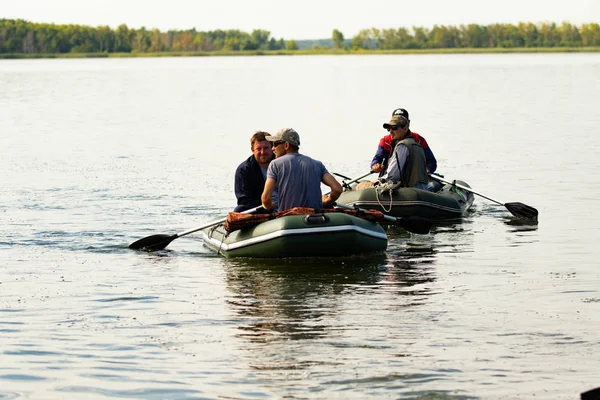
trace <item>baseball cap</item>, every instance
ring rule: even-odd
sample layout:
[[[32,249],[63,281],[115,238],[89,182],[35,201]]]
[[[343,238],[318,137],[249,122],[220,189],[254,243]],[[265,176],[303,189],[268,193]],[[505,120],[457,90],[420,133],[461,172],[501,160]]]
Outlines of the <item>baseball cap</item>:
[[[266,136],[265,139],[270,142],[283,141],[287,142],[291,144],[300,147],[300,140],[299,135],[294,129],[290,128],[284,128],[279,131],[273,136]]]
[[[389,122],[383,124],[383,128],[386,129],[390,128],[392,126],[399,126],[404,127],[408,124],[409,120],[405,117],[402,115],[397,114],[399,115],[393,115]]]
[[[403,108],[398,108],[393,111],[392,116],[399,115],[403,116],[404,117],[408,120],[409,120],[409,114],[407,110]]]

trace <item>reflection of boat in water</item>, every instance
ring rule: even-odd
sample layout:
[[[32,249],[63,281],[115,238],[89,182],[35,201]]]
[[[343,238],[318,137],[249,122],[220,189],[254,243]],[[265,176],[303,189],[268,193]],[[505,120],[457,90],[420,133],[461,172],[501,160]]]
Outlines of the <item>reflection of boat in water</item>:
[[[227,305],[240,316],[237,337],[256,343],[273,343],[294,340],[317,339],[338,334],[340,329],[357,322],[353,315],[378,313],[377,307],[385,299],[404,308],[423,304],[432,295],[436,293],[433,283],[436,279],[436,269],[433,259],[425,259],[419,254],[415,260],[406,260],[403,252],[396,255],[381,253],[349,257],[345,259],[322,257],[312,259],[308,262],[304,259],[293,258],[281,259],[264,259],[244,258],[228,259],[223,261],[228,292]],[[296,369],[301,367],[296,360],[290,361],[290,354],[275,353],[270,357],[265,356],[266,347],[254,353],[251,358],[254,364],[263,362],[263,366],[277,364],[279,369],[281,365],[290,364]]]
[[[446,184],[437,193],[415,188],[399,188],[390,190],[382,187],[372,187],[360,190],[349,189],[343,192],[337,202],[358,207],[377,210],[396,217],[416,216],[431,219],[452,219],[461,218],[470,208],[474,200],[473,193],[451,184]],[[467,183],[460,181],[455,182],[461,185],[468,187]]]
[[[307,215],[290,215],[268,220],[257,225],[244,228],[228,233],[223,224],[216,225],[202,230],[202,237],[205,245],[218,253],[227,257],[259,257],[264,258],[345,256],[368,253],[381,252],[387,248],[387,236],[384,230],[376,223],[343,213],[324,213]]]

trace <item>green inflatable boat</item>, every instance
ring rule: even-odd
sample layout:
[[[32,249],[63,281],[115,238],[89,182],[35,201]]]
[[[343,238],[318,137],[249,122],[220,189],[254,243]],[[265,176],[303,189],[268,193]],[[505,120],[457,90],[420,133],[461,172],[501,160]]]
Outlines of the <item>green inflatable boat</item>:
[[[202,237],[205,245],[225,257],[249,257],[272,258],[303,257],[326,257],[347,256],[367,253],[384,252],[387,247],[387,235],[379,224],[353,216],[342,213],[325,213],[321,214],[284,216],[263,222],[255,226],[244,228],[228,233],[222,223],[202,230]]]
[[[337,201],[339,203],[367,209],[374,209],[395,217],[401,217],[416,216],[435,220],[454,219],[461,218],[471,206],[474,200],[474,195],[470,191],[464,190],[452,184],[447,184],[436,193],[416,188],[402,188],[391,190],[374,187],[356,191],[348,186]],[[454,182],[462,186],[470,187],[465,182],[458,180]]]

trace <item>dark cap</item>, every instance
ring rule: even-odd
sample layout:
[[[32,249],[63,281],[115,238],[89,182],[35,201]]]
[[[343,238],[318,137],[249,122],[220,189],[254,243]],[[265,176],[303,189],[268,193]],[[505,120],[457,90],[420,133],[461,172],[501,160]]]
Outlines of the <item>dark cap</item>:
[[[408,120],[410,120],[409,118],[409,114],[407,110],[402,108],[398,108],[393,111],[392,116],[400,115],[404,117]]]

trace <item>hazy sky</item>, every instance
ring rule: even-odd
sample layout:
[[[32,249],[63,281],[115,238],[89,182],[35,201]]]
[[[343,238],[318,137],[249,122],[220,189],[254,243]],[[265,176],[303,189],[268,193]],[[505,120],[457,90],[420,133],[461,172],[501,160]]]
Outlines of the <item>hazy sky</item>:
[[[272,37],[288,39],[307,39],[330,38],[333,29],[339,30],[349,39],[362,29],[373,28],[392,28],[418,26],[431,27],[435,24],[454,25],[473,23],[481,24],[531,22],[570,22],[577,25],[593,22],[600,23],[600,0],[400,0],[372,0],[366,1],[344,0],[306,0],[291,2],[283,0],[166,0],[0,0],[0,18],[23,19],[33,22],[44,22],[62,24],[68,23],[94,26],[107,25],[114,28],[123,23],[136,29],[144,26],[148,29],[157,28],[161,30],[194,28],[198,30],[237,29],[250,33],[254,29],[270,30]]]

